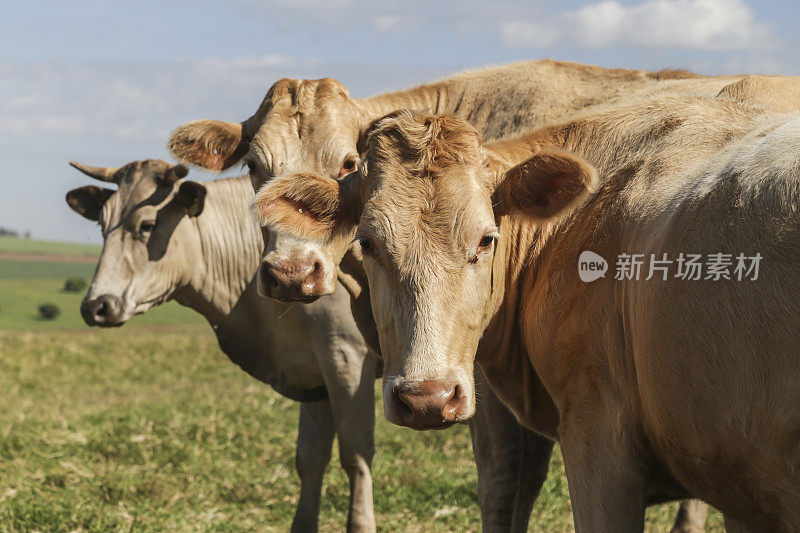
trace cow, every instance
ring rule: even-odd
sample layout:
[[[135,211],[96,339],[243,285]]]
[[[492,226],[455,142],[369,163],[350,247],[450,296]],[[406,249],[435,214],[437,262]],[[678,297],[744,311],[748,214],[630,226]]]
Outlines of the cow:
[[[406,108],[452,113],[469,121],[487,138],[498,138],[609,105],[669,93],[713,95],[741,77],[703,77],[682,70],[652,72],[605,68],[561,61],[544,60],[523,62],[462,73],[440,81],[407,90],[354,100],[343,85],[334,79],[302,80],[282,79],[272,86],[255,114],[240,124],[216,120],[194,120],[175,129],[167,145],[176,159],[217,172],[242,161],[247,166],[256,189],[276,174],[302,170],[342,178],[358,167],[369,127],[377,119],[394,110]],[[259,275],[259,290],[263,295],[287,301],[309,301],[334,291],[337,284],[344,284],[354,297],[353,314],[371,346],[377,343],[366,286],[359,282],[359,258],[345,254],[350,248],[323,246],[271,232]],[[530,459],[523,470],[546,475],[550,451],[549,443],[520,428],[516,442],[530,443],[531,452],[539,456],[537,468]],[[476,453],[491,457],[510,457],[509,453],[480,447],[480,442],[508,447],[509,439],[473,439]],[[513,417],[499,408],[487,407],[487,417],[511,428],[515,423]],[[490,494],[500,494],[501,486],[507,490],[508,474],[485,484],[493,487]],[[696,504],[688,522],[704,522],[705,508]],[[487,387],[486,404],[492,407],[499,402]],[[488,506],[496,507],[511,500],[504,495]],[[355,267],[355,272],[338,266],[342,261]],[[515,521],[517,530],[526,530],[526,522]],[[511,513],[518,517],[526,514],[518,508]],[[514,470],[497,466],[494,472]],[[477,379],[484,382],[479,369]]]
[[[379,372],[377,359],[369,352],[350,315],[348,293],[327,297],[305,307],[264,299],[257,294],[253,277],[258,267],[262,242],[261,230],[246,211],[253,191],[248,176],[201,183],[185,179],[187,167],[156,160],[131,162],[119,168],[90,167],[73,162],[72,166],[94,178],[118,185],[116,190],[89,185],[70,191],[65,199],[71,208],[88,219],[100,222],[105,244],[91,284],[80,308],[87,325],[105,327],[121,326],[133,316],[171,299],[202,314],[212,327],[223,352],[244,371],[300,404],[296,467],[302,485],[292,528],[296,531],[316,531],[324,471],[330,460],[333,437],[338,436],[342,466],[349,477],[351,490],[348,531],[374,531],[371,466],[374,450],[374,382]]]
[[[696,496],[724,511],[729,531],[800,530],[800,314],[797,266],[800,256],[800,113],[777,113],[724,98],[661,98],[644,104],[623,107],[544,128],[510,139],[486,143],[472,126],[458,117],[403,111],[380,119],[368,136],[366,157],[359,170],[340,181],[308,173],[278,177],[261,189],[253,206],[265,224],[323,243],[354,235],[361,250],[384,361],[384,410],[390,422],[420,428],[444,427],[470,418],[475,406],[472,366],[477,361],[492,388],[525,425],[561,443],[577,531],[642,531],[647,503]],[[707,270],[689,269],[688,263],[700,260]]]

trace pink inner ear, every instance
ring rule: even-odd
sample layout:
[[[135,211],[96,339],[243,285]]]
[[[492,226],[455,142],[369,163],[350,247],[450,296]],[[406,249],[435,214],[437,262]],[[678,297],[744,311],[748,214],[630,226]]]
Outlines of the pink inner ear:
[[[330,229],[328,224],[323,223],[320,216],[312,211],[306,204],[282,196],[273,200],[257,202],[253,209],[259,216],[263,224],[297,236],[312,238],[325,238],[329,236]]]
[[[192,152],[192,159],[201,163],[202,167],[218,171],[223,169],[224,162],[223,158],[219,155],[218,150],[214,149],[213,153],[200,146],[195,146]]]

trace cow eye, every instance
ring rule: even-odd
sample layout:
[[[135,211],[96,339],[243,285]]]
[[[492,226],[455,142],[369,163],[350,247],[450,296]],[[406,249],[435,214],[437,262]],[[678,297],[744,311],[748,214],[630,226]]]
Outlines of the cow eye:
[[[491,251],[494,244],[499,237],[496,231],[492,230],[483,235],[480,240],[474,254],[470,259],[470,263],[476,263],[478,260],[481,254]]]
[[[155,221],[143,221],[140,226],[140,230],[139,228],[140,233],[149,233],[153,231],[155,229],[155,225],[156,225]]]
[[[246,165],[248,169],[249,173],[253,174],[255,171],[255,164],[251,161],[247,160],[249,161],[246,161]]]
[[[374,251],[374,246],[370,239],[362,237],[357,239],[359,243],[363,254],[368,255],[373,254],[375,250]]]
[[[479,243],[479,249],[487,249],[491,247],[495,240],[495,236],[493,235],[486,235],[481,238],[481,239]]]
[[[357,169],[358,163],[358,158],[352,155],[348,155],[344,160],[340,169],[338,178],[341,178],[353,172]]]

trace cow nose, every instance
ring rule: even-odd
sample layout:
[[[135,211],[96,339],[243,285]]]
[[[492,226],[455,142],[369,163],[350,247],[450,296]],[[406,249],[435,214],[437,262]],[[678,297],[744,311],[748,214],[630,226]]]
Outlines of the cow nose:
[[[83,300],[80,310],[85,322],[90,326],[99,326],[104,327],[121,325],[121,311],[122,307],[120,299],[112,295],[102,295],[98,297],[90,300]]]
[[[428,429],[443,429],[458,421],[466,405],[466,398],[458,384],[452,381],[432,380],[417,382],[396,384],[392,391],[396,410],[403,425],[419,430]]]
[[[320,261],[299,261],[293,260],[274,262],[263,260],[259,269],[258,282],[258,291],[262,296],[285,301],[312,301],[324,294],[324,272]]]

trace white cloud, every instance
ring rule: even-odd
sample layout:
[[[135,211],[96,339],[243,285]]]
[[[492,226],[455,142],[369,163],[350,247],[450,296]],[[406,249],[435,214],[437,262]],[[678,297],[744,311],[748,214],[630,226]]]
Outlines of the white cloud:
[[[544,20],[507,22],[500,25],[501,40],[508,47],[546,48],[559,44],[573,44],[588,48],[600,48],[612,46],[629,46],[655,48],[678,48],[714,51],[749,50],[762,50],[774,47],[776,41],[769,25],[757,21],[753,10],[742,0],[648,0],[638,4],[626,6],[615,0],[606,0]]]

